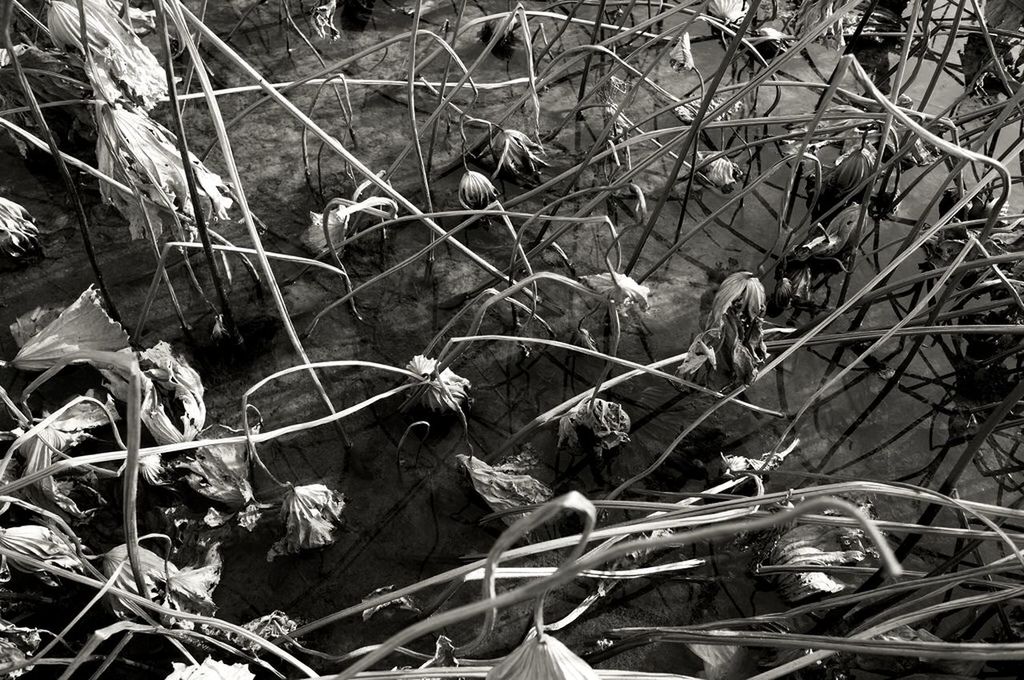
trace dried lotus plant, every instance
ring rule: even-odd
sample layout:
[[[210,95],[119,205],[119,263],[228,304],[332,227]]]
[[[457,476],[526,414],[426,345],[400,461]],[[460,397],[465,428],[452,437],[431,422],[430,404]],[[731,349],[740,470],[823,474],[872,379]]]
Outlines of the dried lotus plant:
[[[535,478],[525,473],[513,463],[492,466],[477,458],[461,454],[456,457],[469,476],[473,487],[493,511],[500,512],[543,503],[551,499],[554,494],[550,488]],[[517,514],[507,514],[502,517],[510,525],[521,515]]]
[[[72,355],[86,356],[91,352],[121,352],[129,349],[129,342],[127,334],[120,324],[111,319],[102,306],[99,293],[94,287],[90,287],[80,295],[76,301],[61,311],[58,315],[46,314],[40,317],[47,321],[46,326],[27,320],[21,325],[23,329],[34,328],[35,332],[23,341],[17,355],[6,364],[25,371],[45,371],[60,364]],[[19,334],[24,338],[25,330],[20,330]],[[36,311],[28,315],[37,315]]]
[[[833,527],[811,524],[801,524],[783,533],[776,541],[770,556],[771,564],[803,569],[799,571],[780,574],[775,578],[782,596],[789,602],[799,602],[818,595],[838,593],[850,587],[847,583],[837,577],[821,571],[815,571],[814,567],[855,564],[865,561],[871,555],[861,530],[847,527]]]
[[[341,521],[341,513],[345,505],[343,497],[335,491],[322,484],[292,486],[286,491],[281,504],[281,517],[285,525],[285,535],[272,546],[266,560],[271,561],[280,556],[323,547],[333,544],[336,539],[336,532]]]
[[[701,333],[693,340],[687,357],[679,368],[680,375],[697,375],[706,377],[717,372],[724,373],[728,379],[750,384],[757,375],[757,370],[767,360],[767,350],[763,339],[762,324],[766,309],[766,292],[759,279],[750,272],[737,272],[727,277],[721,284],[712,304],[712,309]]]
[[[107,183],[101,183],[101,193],[105,201],[116,208],[128,221],[132,238],[144,238],[148,233],[148,223],[159,227],[176,215],[182,216],[189,225],[194,218],[193,202],[189,194],[186,174],[174,134],[142,113],[114,106],[100,106],[97,118],[99,131],[96,152],[100,170],[122,183],[138,188],[146,200],[141,208],[136,198],[129,198]],[[212,171],[194,154],[188,153],[198,188],[198,204],[204,208],[206,220],[228,220],[233,201],[231,189],[220,176]]]
[[[107,578],[114,577],[114,585],[119,589],[135,595],[142,595],[172,609],[192,614],[211,615],[217,610],[211,594],[219,583],[222,565],[217,545],[208,548],[202,565],[179,567],[169,560],[145,548],[138,548],[142,578],[149,592],[140,594],[132,566],[129,562],[127,545],[121,544],[104,553],[101,560],[101,570]],[[139,605],[114,593],[107,596],[106,603],[113,613],[120,618],[135,618],[141,611]],[[190,627],[191,623],[185,619],[177,619],[177,626]],[[171,623],[175,623],[175,617],[168,617]]]
[[[164,71],[153,54],[118,14],[114,8],[104,0],[85,0],[84,5],[88,46],[87,71],[97,98],[110,104],[123,100],[150,109],[167,95],[167,83]],[[81,41],[82,31],[77,0],[51,0],[47,14],[47,23],[51,38],[56,46],[86,53]]]
[[[618,403],[598,398],[590,398],[582,401],[559,418],[558,431],[558,445],[575,447],[587,441],[597,453],[613,449],[630,440],[628,435],[631,425],[630,417],[623,407]]]

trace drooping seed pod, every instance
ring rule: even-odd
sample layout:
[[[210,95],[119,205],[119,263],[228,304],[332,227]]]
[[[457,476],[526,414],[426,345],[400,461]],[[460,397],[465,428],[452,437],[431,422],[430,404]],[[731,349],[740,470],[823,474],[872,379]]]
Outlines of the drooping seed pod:
[[[787,277],[783,277],[776,282],[776,285],[768,299],[766,311],[767,316],[772,317],[780,315],[789,307],[793,293],[793,282]]]

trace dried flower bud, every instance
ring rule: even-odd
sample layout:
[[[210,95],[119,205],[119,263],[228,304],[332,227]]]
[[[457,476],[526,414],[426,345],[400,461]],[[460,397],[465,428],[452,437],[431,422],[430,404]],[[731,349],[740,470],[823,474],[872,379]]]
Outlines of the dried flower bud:
[[[31,216],[21,205],[7,199],[0,197],[0,259],[0,264],[11,263],[18,265],[22,264],[30,258],[41,254],[41,249],[38,237],[39,233]]]
[[[268,562],[280,555],[293,554],[303,550],[318,548],[333,544],[336,540],[335,534],[344,506],[344,499],[340,494],[322,484],[292,486],[283,498],[281,509],[281,518],[285,523],[286,535],[274,544],[267,556]]]
[[[420,397],[421,403],[431,410],[437,412],[460,411],[468,400],[468,391],[471,386],[470,381],[456,374],[447,367],[437,374],[437,360],[428,358],[422,355],[417,355],[406,365],[406,369],[421,376],[425,382],[425,390]]]
[[[490,669],[486,676],[486,680],[598,680],[598,674],[589,665],[557,639],[545,634],[538,636],[532,636],[523,642],[519,647]]]
[[[861,530],[847,527],[831,527],[815,525],[799,525],[779,537],[771,554],[773,564],[788,566],[817,566],[858,563],[868,556],[860,543]],[[797,602],[817,594],[841,592],[847,585],[826,573],[810,571],[786,573],[777,578],[783,596],[790,602]],[[846,545],[858,549],[845,549]]]
[[[646,311],[649,307],[650,288],[637,282],[627,275],[614,272],[605,273],[586,276],[582,279],[585,285],[599,294],[607,296],[610,301],[622,308],[629,307],[635,305],[642,311]]]
[[[540,157],[544,152],[543,146],[533,140],[526,134],[518,130],[509,129],[499,131],[491,137],[490,148],[499,172],[504,172],[513,177],[521,179],[531,179],[538,174],[538,165],[548,165]]]
[[[840,195],[845,195],[857,188],[869,175],[875,163],[875,152],[867,144],[848,152],[838,157],[835,166],[826,181],[833,190]]]
[[[850,244],[851,239],[856,234],[861,223],[860,216],[862,206],[858,203],[852,203],[831,219],[826,227],[819,224],[815,225],[808,240],[796,247],[793,252],[792,258],[797,261],[804,261],[813,257],[834,257],[843,252]]]
[[[727,193],[731,191],[736,181],[743,175],[739,165],[724,157],[720,157],[715,159],[703,166],[702,171],[711,186],[718,188]],[[699,162],[710,154],[704,153],[698,153],[698,160]]]
[[[497,199],[498,193],[490,179],[481,173],[468,169],[460,181],[458,192],[459,203],[468,210],[483,210]]]
[[[208,656],[201,664],[188,665],[180,663],[172,663],[173,671],[165,680],[254,680],[255,676],[246,664],[226,664]]]
[[[793,282],[787,277],[783,277],[777,282],[773,291],[768,300],[767,309],[767,315],[772,317],[777,316],[788,308],[792,299],[793,293]]]
[[[82,563],[70,541],[50,528],[38,525],[25,525],[0,529],[0,547],[5,551],[0,569],[0,580],[6,580],[8,564],[17,570],[35,574],[51,585],[55,585],[55,580],[44,571],[24,562],[19,558],[29,558],[43,562],[48,565],[74,571],[82,571]]]

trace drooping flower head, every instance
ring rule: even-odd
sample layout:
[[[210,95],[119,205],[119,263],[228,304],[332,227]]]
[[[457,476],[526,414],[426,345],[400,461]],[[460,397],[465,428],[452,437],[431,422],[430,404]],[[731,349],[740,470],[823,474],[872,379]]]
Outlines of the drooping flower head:
[[[847,194],[856,189],[869,175],[874,165],[876,158],[875,152],[869,145],[864,144],[843,154],[837,158],[834,168],[826,180],[832,190],[838,195]]]
[[[268,562],[280,555],[293,554],[303,550],[318,548],[333,544],[336,539],[335,535],[344,505],[344,499],[340,494],[322,484],[292,486],[284,496],[281,508],[281,517],[285,524],[286,530],[285,536],[274,544],[267,556]]]
[[[498,172],[503,172],[511,177],[528,180],[532,179],[539,173],[538,165],[548,165],[540,158],[544,151],[543,146],[533,140],[523,132],[513,129],[502,129],[492,136],[490,142],[490,149],[496,164]]]
[[[41,254],[41,247],[38,239],[39,233],[30,214],[21,205],[0,196],[0,266],[10,264],[21,265],[31,258]]]
[[[724,317],[728,311],[732,310],[749,320],[764,317],[766,301],[766,293],[763,285],[757,277],[750,272],[742,271],[730,275],[721,284],[713,302],[712,309],[707,324],[707,328],[712,328],[720,326]]]
[[[641,311],[646,311],[649,307],[650,288],[637,282],[627,275],[612,271],[583,277],[583,281],[587,287],[602,295],[621,308],[635,306]]]
[[[483,210],[497,199],[498,193],[490,179],[481,173],[468,169],[461,179],[458,190],[459,203],[468,210]]]
[[[192,202],[189,196],[187,181],[175,135],[143,114],[118,107],[102,106],[98,114],[97,160],[100,170],[126,184],[137,186],[145,197],[164,210],[181,214],[190,220],[194,217]],[[199,203],[209,219],[227,220],[233,203],[230,189],[220,176],[208,169],[197,157],[190,153],[189,157],[196,177]],[[126,197],[107,183],[101,183],[101,194],[106,202],[117,208],[128,220],[133,238],[143,238],[147,232],[146,222],[134,197]],[[147,203],[146,209],[156,227],[162,225],[159,212]]]
[[[87,0],[84,4],[89,55],[88,75],[98,99],[111,103],[124,99],[149,109],[167,95],[166,76],[156,58],[105,0]],[[73,48],[84,54],[85,50],[81,42],[81,30],[77,0],[52,0],[47,15],[47,22],[53,42],[63,49]]]
[[[459,412],[468,401],[468,391],[471,386],[470,381],[457,375],[448,367],[437,373],[437,360],[428,358],[422,355],[416,355],[406,366],[407,370],[418,374],[425,382],[425,388],[420,397],[421,403],[432,411],[439,412]]]

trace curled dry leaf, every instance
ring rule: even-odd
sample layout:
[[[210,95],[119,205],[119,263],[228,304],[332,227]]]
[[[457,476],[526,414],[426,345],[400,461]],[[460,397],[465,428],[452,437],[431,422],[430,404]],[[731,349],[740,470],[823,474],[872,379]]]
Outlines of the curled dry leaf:
[[[8,670],[11,666],[25,662],[37,649],[41,641],[40,629],[16,626],[0,617],[0,672],[4,673],[4,678],[16,678],[33,668],[30,666],[16,670]]]
[[[762,473],[768,472],[779,467],[788,455],[794,451],[799,444],[798,438],[782,451],[771,451],[756,459],[739,456],[722,456],[726,475],[730,477],[747,472]]]
[[[853,564],[865,560],[869,554],[863,544],[861,530],[844,527],[833,527],[806,524],[794,527],[780,536],[777,540],[771,554],[772,563],[776,565],[806,567]],[[847,584],[826,573],[809,569],[807,571],[780,574],[776,579],[783,597],[789,602],[798,602],[817,595],[835,593],[847,589]]]
[[[94,0],[87,0],[84,4],[88,45],[91,68],[89,75],[97,98],[108,103],[127,100],[149,110],[167,95],[167,83],[164,71],[155,57],[108,3]],[[75,0],[52,0],[47,15],[47,22],[52,41],[63,49],[73,48],[83,53],[78,5]]]
[[[578,446],[580,442],[579,434],[582,429],[588,437],[593,439],[594,448],[596,452],[613,449],[621,444],[629,441],[628,433],[631,427],[631,419],[620,404],[599,398],[583,400],[559,419],[558,445]]]
[[[263,615],[246,623],[241,627],[266,640],[274,640],[284,635],[289,635],[298,628],[299,624],[283,611],[276,610],[268,614]],[[234,644],[252,653],[257,653],[263,649],[258,643],[234,633],[229,633],[225,636]]]
[[[211,500],[224,506],[233,511],[238,511],[255,501],[250,479],[251,475],[251,466],[246,443],[219,443],[215,441],[198,448],[175,463],[174,468],[185,473],[184,479],[193,490]],[[221,425],[215,425],[203,431],[200,438],[204,440],[230,437],[241,433]]]
[[[175,135],[142,113],[110,106],[101,106],[98,115],[97,159],[100,170],[125,184],[138,187],[144,197],[151,202],[144,205],[150,221],[158,228],[163,224],[160,210],[179,213],[189,220],[194,218],[192,201],[189,196],[187,181]],[[220,176],[208,169],[202,161],[190,153],[189,158],[194,171],[199,195],[198,202],[205,212],[207,220],[228,220],[233,201],[230,189]],[[129,222],[132,238],[144,238],[148,233],[147,219],[134,196],[126,196],[105,181],[100,188],[104,201],[115,207]]]
[[[677,72],[690,71],[694,70],[695,65],[691,47],[691,42],[689,32],[684,32],[677,41],[669,55],[669,63],[672,70]]]
[[[367,621],[382,610],[387,609],[397,609],[419,614],[421,610],[410,596],[403,596],[378,605],[373,606],[363,610],[362,615],[363,620]],[[364,602],[375,598],[390,592],[394,589],[394,585],[388,585],[374,590],[363,599]]]
[[[54,319],[24,342],[16,356],[8,363],[13,367],[27,371],[44,371],[56,365],[70,354],[89,351],[116,352],[129,349],[129,338],[120,324],[111,319],[102,306],[98,291],[90,286],[76,301],[66,308]],[[27,327],[31,326],[33,322],[18,320],[19,334]],[[28,314],[35,317],[41,313],[38,309]]]
[[[818,223],[814,225],[808,238],[793,250],[792,259],[796,261],[804,261],[815,257],[819,258],[836,257],[855,243],[858,226],[862,223],[860,219],[861,207],[860,203],[852,203],[831,219],[826,227]]]
[[[749,653],[747,648],[731,645],[720,645],[693,643],[688,643],[687,647],[697,656],[701,659],[704,665],[704,673],[707,680],[742,680],[747,677],[752,665]],[[708,632],[714,635],[714,630]]]
[[[334,543],[336,539],[335,535],[344,505],[344,499],[340,494],[322,484],[292,486],[283,498],[281,509],[281,517],[285,524],[286,535],[274,544],[267,556],[267,560],[272,561],[277,556],[297,553],[299,551],[323,547]]]
[[[486,680],[598,680],[598,675],[593,668],[554,637],[544,634],[538,636],[532,635],[511,653],[492,667],[486,676]]]
[[[174,563],[147,549],[139,547],[140,565],[143,571],[143,579],[149,592],[145,596],[154,601],[175,610],[200,615],[212,615],[217,610],[211,595],[219,582],[222,565],[217,544],[208,549],[203,565],[179,568]],[[102,555],[101,570],[108,579],[115,574],[114,587],[133,594],[139,595],[126,545],[121,544]],[[115,594],[108,594],[105,601],[114,614],[122,618],[131,618],[139,613],[139,608],[132,602]],[[187,620],[177,620],[172,617],[168,623],[176,623],[181,627],[192,627]]]
[[[87,430],[111,423],[111,416],[117,416],[112,399],[108,394],[105,407],[94,401],[82,401],[66,410],[54,421],[19,447],[24,459],[23,475],[27,476],[44,470],[52,464],[55,452],[64,453],[87,437]],[[68,492],[74,487],[93,498],[99,504],[103,503],[101,497],[89,484],[91,473],[77,474],[72,470],[73,481],[58,479],[56,475],[49,475],[26,488],[25,493],[30,500],[43,508],[64,514],[75,519],[84,519],[93,510],[83,511]]]
[[[0,560],[0,582],[6,582],[10,576],[8,566],[23,572],[34,574],[49,585],[56,585],[55,579],[46,570],[37,568],[21,559],[28,558],[56,567],[79,572],[83,570],[83,566],[71,541],[51,528],[38,525],[23,525],[4,528],[0,528],[0,545],[6,553]]]
[[[340,36],[340,32],[334,24],[335,15],[337,10],[337,0],[327,0],[327,1],[313,8],[310,13],[311,21],[314,31],[318,38],[323,39],[337,40]]]
[[[246,664],[227,664],[208,656],[202,663],[189,665],[180,663],[172,663],[173,671],[164,680],[254,680],[255,676]]]
[[[461,454],[456,457],[468,473],[475,490],[480,494],[491,509],[497,512],[519,508],[524,506],[543,503],[551,499],[554,495],[553,491],[543,483],[531,476],[523,473],[510,464],[494,467],[474,457]],[[513,515],[507,515],[503,518],[509,524],[513,523],[517,517]]]

